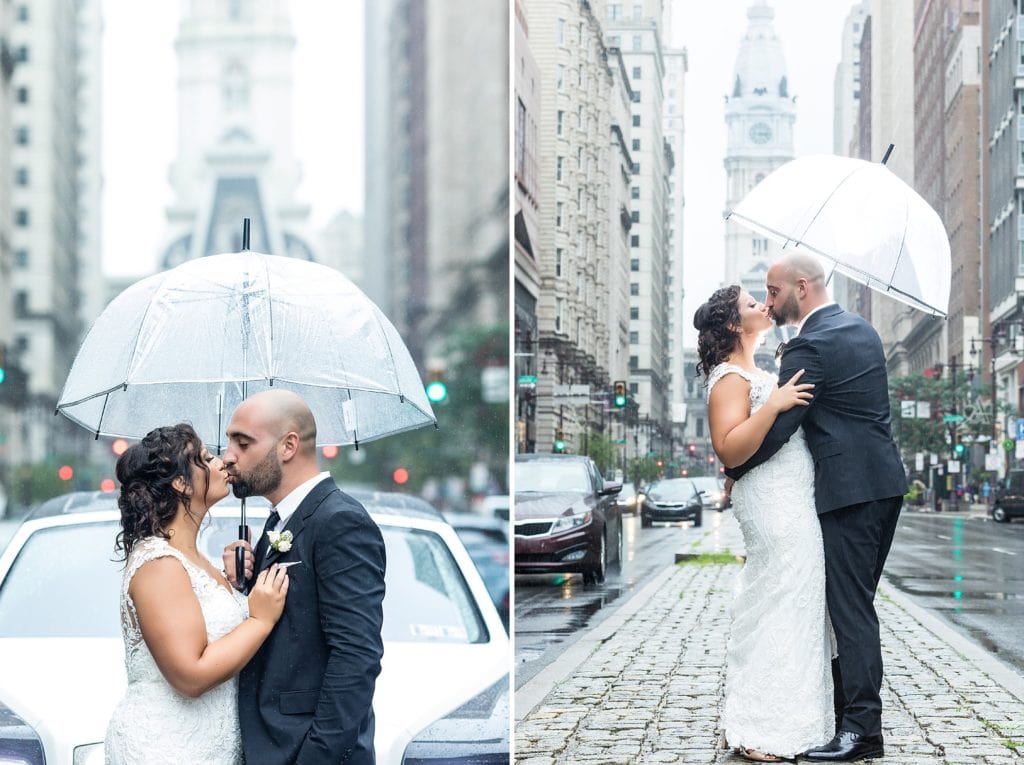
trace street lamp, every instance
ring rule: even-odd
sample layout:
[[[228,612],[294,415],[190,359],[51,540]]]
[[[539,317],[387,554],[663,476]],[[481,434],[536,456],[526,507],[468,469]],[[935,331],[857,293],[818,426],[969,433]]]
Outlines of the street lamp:
[[[971,338],[971,347],[969,352],[972,357],[976,357],[979,351],[975,344],[976,339],[982,343],[988,343],[990,347],[991,420],[991,439],[994,444],[997,439],[996,392],[996,365],[997,347],[1000,340],[1005,338],[1005,331],[997,326],[993,326],[993,331],[989,337]]]

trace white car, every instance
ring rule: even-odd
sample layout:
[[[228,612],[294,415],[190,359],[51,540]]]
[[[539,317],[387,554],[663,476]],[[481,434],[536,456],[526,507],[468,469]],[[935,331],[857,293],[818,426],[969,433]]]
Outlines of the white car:
[[[120,524],[114,494],[77,492],[50,500],[28,517],[0,556],[0,762],[55,765],[90,765],[103,762],[103,740],[109,717],[125,690],[124,656],[118,613],[122,564],[115,560],[113,543]],[[359,497],[384,534],[387,558],[383,661],[374,699],[376,757],[380,765],[399,765],[408,759],[426,763],[464,756],[483,764],[510,762],[509,640],[482,580],[453,529],[436,512],[406,502],[406,496],[377,493]],[[239,510],[231,497],[215,507],[200,537],[200,547],[219,568],[223,546],[237,535]],[[248,525],[259,531],[268,513],[263,500],[248,500]]]

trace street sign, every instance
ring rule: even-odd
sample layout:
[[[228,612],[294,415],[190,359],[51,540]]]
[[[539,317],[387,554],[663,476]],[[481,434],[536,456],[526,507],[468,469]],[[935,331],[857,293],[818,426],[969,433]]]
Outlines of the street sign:
[[[1016,439],[1019,441],[1024,440],[1024,418],[1019,418],[1016,422],[1017,428],[1017,432]]]
[[[962,415],[948,414],[943,416],[943,422],[948,423],[958,423],[964,421],[965,417]]]
[[[537,381],[536,375],[520,375],[518,378],[518,384],[521,386],[527,386],[536,385]]]
[[[960,472],[960,461],[951,459],[947,461],[947,473],[952,474]]]
[[[912,418],[916,417],[916,409],[917,401],[901,401],[901,418]]]
[[[989,453],[985,455],[985,470],[994,471],[998,471],[1002,465],[1002,459],[1000,454],[996,453]]]

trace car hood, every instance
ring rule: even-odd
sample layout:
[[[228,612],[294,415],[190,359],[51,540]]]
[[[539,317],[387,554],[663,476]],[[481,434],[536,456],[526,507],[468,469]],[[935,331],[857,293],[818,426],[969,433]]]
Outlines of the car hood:
[[[126,683],[123,644],[121,638],[0,638],[0,699],[34,729],[43,741],[50,765],[71,764],[74,746],[102,742],[113,710],[123,696]],[[488,644],[436,644],[387,642],[374,698],[377,756],[379,765],[400,765],[406,745],[424,729],[500,679],[508,670],[508,643],[503,634]]]
[[[72,763],[72,753],[75,746],[103,741],[112,711],[124,693],[125,679],[123,641],[119,638],[2,638],[0,642],[0,699],[34,729],[44,743],[48,765]]]
[[[387,642],[385,648],[381,673],[377,681],[374,700],[376,757],[379,765],[400,765],[406,746],[425,728],[454,710],[495,683],[508,672],[509,658],[506,641],[500,638],[489,644],[432,644]]]
[[[527,492],[516,494],[514,509],[516,521],[520,521],[543,518],[551,518],[570,514],[585,513],[591,508],[587,500],[589,495],[578,492],[554,492],[550,493]]]

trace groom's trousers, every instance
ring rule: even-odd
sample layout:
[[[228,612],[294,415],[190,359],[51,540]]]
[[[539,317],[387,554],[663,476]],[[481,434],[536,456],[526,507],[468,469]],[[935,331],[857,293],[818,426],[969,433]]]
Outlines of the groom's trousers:
[[[893,538],[903,501],[901,496],[863,503],[820,514],[826,570],[826,591],[829,611],[837,641],[838,658],[832,662],[837,721],[841,730],[867,735],[881,735],[881,706],[880,692],[883,672],[878,619],[872,602]]]

